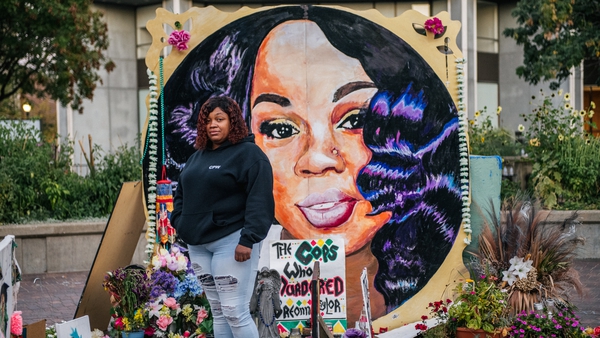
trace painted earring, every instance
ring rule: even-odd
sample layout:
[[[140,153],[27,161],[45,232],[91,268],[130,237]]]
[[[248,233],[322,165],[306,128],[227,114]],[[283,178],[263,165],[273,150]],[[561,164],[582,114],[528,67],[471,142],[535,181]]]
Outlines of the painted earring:
[[[336,157],[338,155],[338,151],[335,147],[332,151],[332,152]]]

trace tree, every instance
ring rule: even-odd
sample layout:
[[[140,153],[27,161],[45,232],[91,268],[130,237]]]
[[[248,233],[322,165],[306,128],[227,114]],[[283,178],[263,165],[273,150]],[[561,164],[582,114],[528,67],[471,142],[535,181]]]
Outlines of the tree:
[[[92,0],[1,0],[0,5],[0,77],[0,103],[18,93],[41,97],[47,94],[52,98],[66,104],[71,104],[73,108],[81,110],[81,103],[84,98],[91,99],[97,82],[101,80],[98,71],[102,66],[109,72],[114,68],[114,63],[105,57],[104,53],[108,47],[107,25],[102,21],[102,13],[91,10]]]
[[[518,45],[523,45],[524,51],[524,65],[517,68],[517,75],[532,84],[536,84],[541,81],[550,81],[550,89],[557,89],[562,81],[570,75],[571,68],[580,66],[583,59],[591,62],[597,67],[600,63],[600,1],[596,0],[521,0],[511,14],[517,19],[519,27],[505,29],[503,34],[516,40]],[[595,82],[600,86],[600,77]]]

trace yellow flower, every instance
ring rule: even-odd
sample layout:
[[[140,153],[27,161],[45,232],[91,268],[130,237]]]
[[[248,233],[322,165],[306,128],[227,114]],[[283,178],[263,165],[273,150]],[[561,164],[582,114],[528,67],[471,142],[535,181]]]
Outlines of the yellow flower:
[[[481,139],[481,143],[484,143],[485,138],[482,136]]]
[[[518,127],[518,131],[522,132],[525,131],[525,126],[521,124],[519,124]]]
[[[559,96],[562,95],[563,91],[562,89],[559,89],[557,93]]]
[[[573,111],[572,109],[571,114],[573,117],[577,117],[578,116],[578,112],[574,110]]]
[[[567,93],[564,95],[564,99],[567,101],[571,100],[570,99],[570,95],[571,94]]]
[[[475,117],[479,117],[480,115],[480,111],[475,111],[474,115]]]
[[[579,115],[582,117],[586,115],[586,111],[584,110],[580,110]]]
[[[564,136],[561,134],[559,134],[558,137],[559,141],[563,141],[564,140]]]
[[[591,140],[590,139],[586,139],[586,143],[587,145],[591,144]]]
[[[503,107],[499,106],[497,108],[497,115],[499,115],[502,110],[502,108]]]
[[[475,121],[473,120],[469,120],[469,123],[472,125],[476,124],[475,123]]]
[[[475,281],[471,279],[466,279],[466,282],[468,283],[472,283]]]
[[[539,140],[536,138],[532,138],[534,139],[530,139],[529,143],[531,146],[538,147],[540,144]]]
[[[589,116],[587,117],[591,119],[594,115],[594,110],[590,110],[588,115]]]
[[[592,100],[590,103],[590,107],[591,109],[595,109],[596,106],[594,102]]]
[[[567,110],[571,109],[571,105],[568,103],[567,102],[564,106],[565,109]]]

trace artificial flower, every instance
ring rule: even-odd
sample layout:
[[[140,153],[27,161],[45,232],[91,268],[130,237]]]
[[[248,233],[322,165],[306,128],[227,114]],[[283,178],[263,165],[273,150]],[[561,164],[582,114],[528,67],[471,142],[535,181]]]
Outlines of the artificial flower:
[[[23,312],[19,311],[14,311],[11,316],[10,328],[11,334],[18,336],[21,336],[23,333],[23,322],[21,314]]]
[[[424,26],[427,31],[434,34],[440,34],[444,32],[444,27],[441,20],[437,17],[433,17],[425,21]]]
[[[170,35],[168,41],[169,44],[175,47],[180,51],[183,51],[188,49],[188,47],[187,43],[190,39],[190,33],[184,30],[174,30]]]
[[[481,111],[475,111],[474,115],[475,117],[479,117],[481,113],[479,112]]]
[[[198,311],[197,320],[196,318],[196,323],[197,325],[201,324],[204,320],[205,319],[208,317],[208,313],[204,307],[203,307]]]
[[[157,321],[157,325],[160,329],[164,331],[167,330],[168,326],[173,322],[173,318],[169,316],[161,315]]]
[[[519,124],[518,127],[518,131],[522,132],[525,131],[525,126],[521,124]]]
[[[571,94],[567,93],[564,95],[564,99],[567,101],[571,100],[570,99],[570,95]]]
[[[164,305],[171,309],[175,309],[179,308],[179,304],[177,304],[177,302],[174,297],[169,297],[165,299],[163,303]]]
[[[564,106],[564,107],[566,110],[570,110],[571,109],[571,105],[568,103],[567,102]]]
[[[579,115],[582,117],[586,115],[586,111],[584,110],[580,110]]]

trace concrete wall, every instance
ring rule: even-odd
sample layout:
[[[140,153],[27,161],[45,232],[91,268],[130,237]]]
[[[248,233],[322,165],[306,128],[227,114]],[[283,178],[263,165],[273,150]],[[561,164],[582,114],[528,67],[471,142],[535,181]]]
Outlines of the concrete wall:
[[[23,274],[31,274],[51,272],[89,271],[96,255],[106,226],[106,222],[75,222],[71,223],[62,223],[19,225],[8,225],[0,227],[0,238],[9,235],[14,235],[17,246],[15,250],[15,255]],[[146,243],[144,229],[136,246],[136,250],[131,262],[133,264],[142,264],[147,257],[143,250]]]

